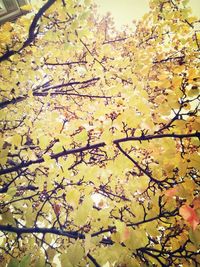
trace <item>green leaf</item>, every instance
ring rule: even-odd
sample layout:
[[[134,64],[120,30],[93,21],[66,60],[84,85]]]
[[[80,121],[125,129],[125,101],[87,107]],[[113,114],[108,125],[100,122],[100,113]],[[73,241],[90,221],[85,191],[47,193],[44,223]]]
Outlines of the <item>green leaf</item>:
[[[9,187],[8,192],[7,190],[7,195],[11,196],[12,197],[16,194],[17,190],[17,188],[15,187]]]
[[[196,230],[192,230],[192,228],[189,232],[189,237],[192,243],[198,248],[200,248],[200,228],[199,226]]]
[[[35,267],[44,267],[45,265],[45,260],[44,256],[40,255],[35,264]]]
[[[19,261],[16,259],[12,258],[9,263],[8,266],[9,267],[19,267]]]
[[[24,256],[19,265],[19,267],[28,267],[30,263],[31,257],[29,253],[28,255]]]
[[[68,258],[73,267],[77,266],[80,261],[83,257],[85,253],[84,254],[84,250],[82,246],[81,245],[79,240],[77,240],[75,244],[70,246],[67,253]]]

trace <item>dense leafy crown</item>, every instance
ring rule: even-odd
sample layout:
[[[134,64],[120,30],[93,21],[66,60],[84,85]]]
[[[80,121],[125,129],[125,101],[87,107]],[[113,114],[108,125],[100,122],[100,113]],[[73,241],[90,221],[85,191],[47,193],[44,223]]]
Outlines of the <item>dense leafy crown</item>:
[[[97,17],[95,5],[89,0],[53,0],[43,1],[39,0],[36,5],[24,7],[30,12],[13,23],[6,22],[0,29],[1,128],[0,203],[1,207],[0,228],[1,266],[34,266],[38,267],[51,266],[114,266],[118,267],[127,266],[200,266],[200,204],[199,187],[200,183],[198,150],[200,134],[198,131],[200,123],[197,115],[199,104],[198,88],[200,80],[198,56],[200,44],[197,18],[191,16],[191,11],[186,0],[150,0],[150,12],[136,25],[136,31],[127,28],[124,32],[118,32],[114,27],[110,15],[102,19]]]

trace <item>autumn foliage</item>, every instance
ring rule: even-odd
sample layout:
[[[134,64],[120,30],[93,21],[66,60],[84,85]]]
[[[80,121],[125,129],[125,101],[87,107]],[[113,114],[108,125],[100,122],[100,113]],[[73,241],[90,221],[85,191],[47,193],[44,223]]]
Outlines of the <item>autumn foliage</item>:
[[[192,16],[188,1],[172,0],[149,0],[150,10],[138,23],[134,31],[131,26],[122,32],[116,30],[110,16],[99,18],[93,1],[63,0],[45,0],[24,8],[30,12],[13,23],[7,22],[0,27],[0,106],[1,110],[0,171],[0,235],[1,265],[10,267],[46,266],[80,267],[85,266],[123,267],[150,266],[200,266],[200,193],[199,155],[200,123],[198,115],[200,74],[198,57],[200,48],[199,19]]]

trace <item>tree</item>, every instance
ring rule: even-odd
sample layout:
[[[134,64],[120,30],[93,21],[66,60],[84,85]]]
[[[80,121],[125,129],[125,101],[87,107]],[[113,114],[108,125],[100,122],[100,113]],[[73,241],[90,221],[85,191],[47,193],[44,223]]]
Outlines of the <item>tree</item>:
[[[4,266],[58,266],[59,262],[64,266],[128,266],[199,266],[200,229],[199,162],[198,151],[200,134],[198,113],[199,103],[199,73],[198,64],[199,42],[198,19],[191,16],[187,1],[173,0],[150,0],[150,12],[145,15],[137,25],[135,33],[129,29],[121,33],[115,29],[111,17],[103,18],[96,17],[96,9],[90,0],[80,1],[76,0],[62,1],[49,0],[45,2],[39,1],[31,7],[25,7],[31,11],[13,23],[8,22],[0,27],[1,128],[1,185],[0,192],[1,210],[0,225],[1,237],[0,245],[2,252],[1,261]]]

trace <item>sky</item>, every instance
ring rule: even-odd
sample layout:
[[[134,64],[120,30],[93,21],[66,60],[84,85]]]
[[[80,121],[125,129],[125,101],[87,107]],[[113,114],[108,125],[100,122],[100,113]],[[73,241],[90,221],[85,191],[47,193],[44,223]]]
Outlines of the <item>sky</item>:
[[[128,24],[131,25],[132,21],[140,19],[149,9],[148,2],[150,1],[146,0],[95,0],[95,1],[99,7],[98,9],[100,14],[104,15],[108,12],[110,12],[114,18],[115,24],[118,29],[119,29],[124,25]],[[193,13],[195,16],[200,17],[200,0],[190,0],[190,6],[192,7]]]

